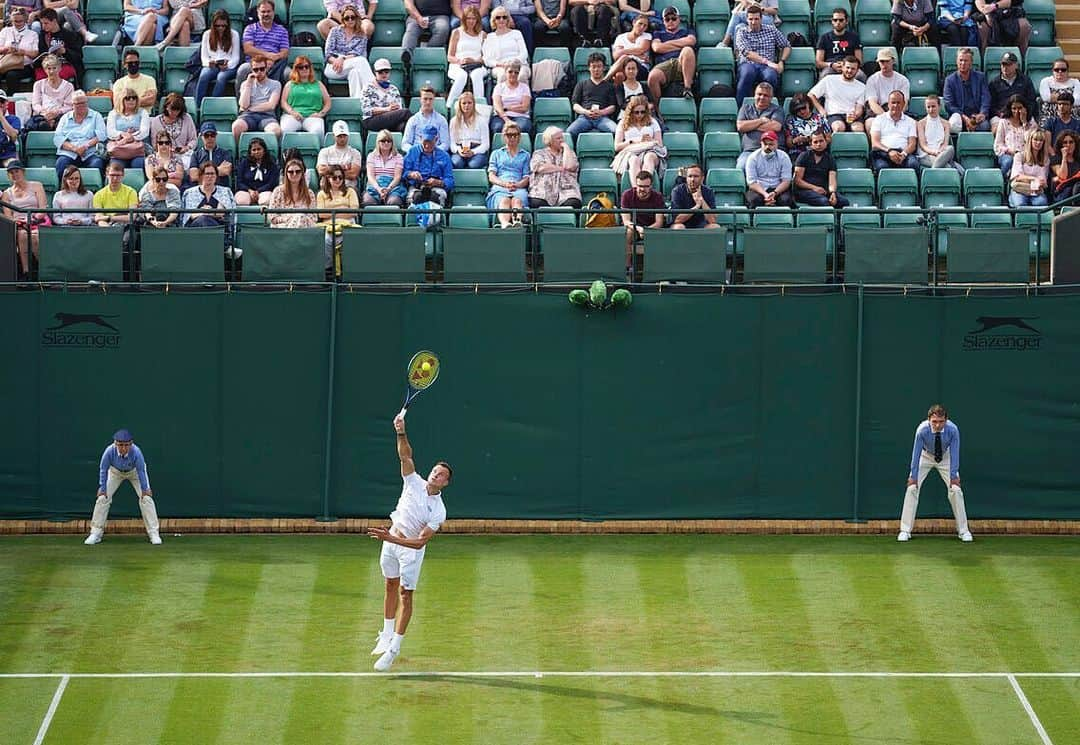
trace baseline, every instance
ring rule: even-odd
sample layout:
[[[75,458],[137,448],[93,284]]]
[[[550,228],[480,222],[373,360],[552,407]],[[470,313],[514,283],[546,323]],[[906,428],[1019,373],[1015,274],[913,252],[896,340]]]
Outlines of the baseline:
[[[263,671],[241,672],[142,672],[120,673],[0,673],[0,679],[61,678],[61,684],[54,699],[57,704],[69,679],[205,678],[306,678],[427,677],[504,678],[533,677],[596,678],[642,678],[655,677],[678,678],[739,677],[816,678],[933,678],[1006,679],[1013,681],[1017,678],[1080,678],[1080,672],[917,672],[884,671],[880,672],[808,671],[515,671],[397,671],[385,673],[362,671]],[[1013,683],[1022,701],[1027,701],[1018,685]]]

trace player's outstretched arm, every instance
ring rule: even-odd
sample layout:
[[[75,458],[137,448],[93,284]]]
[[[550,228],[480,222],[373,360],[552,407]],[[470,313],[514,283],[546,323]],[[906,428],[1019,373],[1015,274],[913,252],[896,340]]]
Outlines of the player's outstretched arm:
[[[425,526],[418,538],[412,539],[402,538],[393,534],[386,528],[374,527],[367,530],[368,536],[383,541],[389,542],[409,548],[416,549],[424,548],[431,538],[436,534],[430,527]]]
[[[394,418],[394,426],[397,436],[397,451],[401,466],[401,474],[403,478],[416,472],[411,446],[406,435],[404,417],[400,414]]]

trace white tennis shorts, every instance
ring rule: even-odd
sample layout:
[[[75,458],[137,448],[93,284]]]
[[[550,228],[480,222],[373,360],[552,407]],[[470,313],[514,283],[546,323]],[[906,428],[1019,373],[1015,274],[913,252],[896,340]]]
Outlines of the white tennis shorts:
[[[383,576],[388,579],[400,578],[402,586],[408,590],[415,590],[417,586],[426,548],[414,549],[384,541],[380,557],[380,564]]]

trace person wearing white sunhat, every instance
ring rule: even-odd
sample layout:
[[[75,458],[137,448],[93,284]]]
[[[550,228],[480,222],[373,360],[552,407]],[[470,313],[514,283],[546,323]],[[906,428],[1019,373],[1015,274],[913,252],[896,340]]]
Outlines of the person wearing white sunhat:
[[[159,523],[144,456],[140,448],[134,444],[132,434],[126,429],[120,429],[113,436],[113,441],[103,452],[99,467],[99,485],[91,522],[91,531],[84,543],[89,546],[100,543],[103,537],[113,496],[124,480],[130,482],[138,497],[139,507],[151,545],[161,545]]]

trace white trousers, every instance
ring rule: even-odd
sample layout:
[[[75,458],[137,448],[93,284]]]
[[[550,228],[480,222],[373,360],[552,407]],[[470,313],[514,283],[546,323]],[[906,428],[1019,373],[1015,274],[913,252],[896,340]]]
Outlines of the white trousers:
[[[323,118],[315,116],[305,117],[302,121],[298,120],[293,116],[286,114],[281,117],[280,124],[283,133],[303,131],[318,134],[320,145],[325,135],[325,122]]]
[[[905,495],[900,522],[900,531],[909,533],[913,530],[921,487],[930,470],[936,470],[948,489],[948,497],[956,523],[957,533],[961,535],[969,531],[963,493],[960,486],[950,486],[950,454],[946,452],[941,462],[937,464],[931,454],[924,450],[920,458],[916,484],[908,486]]]
[[[351,98],[359,98],[362,90],[374,80],[374,74],[367,59],[359,56],[346,59],[343,64],[342,71],[339,73],[334,70],[333,66],[328,63],[324,69],[324,75],[329,80],[347,80],[349,85],[349,94]]]
[[[477,98],[485,98],[485,80],[487,76],[487,68],[483,66],[478,67],[468,73],[461,65],[451,63],[448,67],[448,76],[453,82],[447,97],[447,106],[452,107],[453,103],[464,91],[467,80],[471,78],[473,94]]]
[[[159,523],[155,504],[151,496],[142,496],[142,491],[137,471],[133,469],[126,473],[110,467],[108,472],[106,484],[106,493],[97,497],[91,520],[91,531],[97,533],[104,533],[113,495],[125,480],[130,482],[136,493],[145,528],[148,534],[156,534],[159,530]]]

